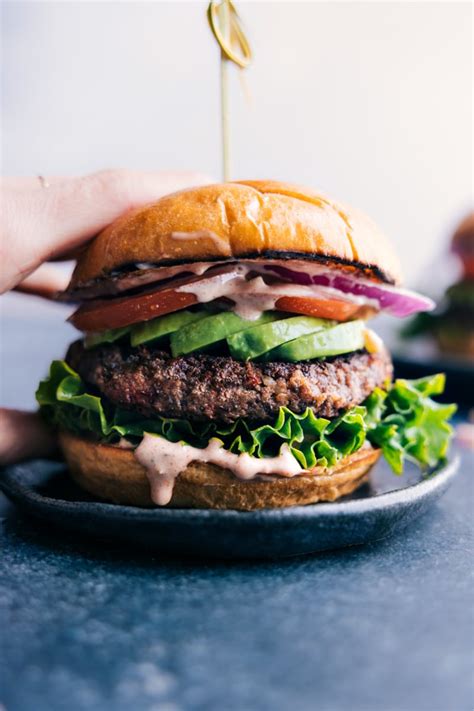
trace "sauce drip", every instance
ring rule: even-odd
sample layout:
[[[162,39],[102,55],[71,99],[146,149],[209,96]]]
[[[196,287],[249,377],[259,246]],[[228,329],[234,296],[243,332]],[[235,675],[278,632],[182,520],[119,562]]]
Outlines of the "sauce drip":
[[[279,298],[286,296],[326,299],[334,298],[341,299],[341,292],[331,287],[314,285],[310,286],[296,284],[285,282],[267,284],[261,276],[247,279],[247,267],[236,265],[235,270],[231,272],[197,282],[183,285],[177,290],[194,294],[199,303],[207,303],[219,298],[226,297],[234,302],[232,309],[238,316],[247,320],[256,320],[264,311],[273,310]],[[343,294],[344,300],[361,305],[367,304],[367,299],[349,294]]]
[[[209,239],[219,251],[226,255],[229,251],[229,246],[228,241],[211,231],[201,230],[202,231],[180,232],[176,231],[171,233],[171,239],[182,241],[193,241],[205,239]]]
[[[157,505],[164,506],[171,501],[175,480],[180,473],[184,471],[191,462],[196,461],[215,464],[231,472],[238,478],[242,480],[250,480],[261,474],[279,475],[286,477],[292,477],[306,472],[292,455],[287,445],[283,445],[278,456],[259,459],[245,453],[238,455],[225,450],[219,440],[211,439],[206,448],[200,449],[186,444],[170,442],[162,437],[145,433],[142,441],[135,451],[135,456],[139,463],[145,467],[150,484],[152,501]]]
[[[202,275],[210,270],[210,277],[213,270],[223,266],[235,267],[240,269],[242,273],[249,274],[250,272],[282,277],[275,269],[279,267],[288,268],[288,262],[284,260],[267,260],[263,259],[245,260],[220,259],[210,262],[192,262],[171,266],[159,266],[152,262],[136,262],[134,266],[136,271],[118,276],[114,279],[106,281],[95,289],[95,297],[104,294],[114,294],[176,277],[180,278],[186,274]],[[304,274],[309,282],[312,276],[321,275],[327,276],[329,286],[336,277],[347,276],[344,271],[336,268],[299,260],[291,260],[292,270]],[[173,239],[179,240],[192,239],[201,239],[205,236],[213,241],[220,249],[224,248],[223,239],[211,232],[173,232]],[[358,276],[357,281],[369,285],[373,283]],[[364,299],[365,304],[371,302],[375,308],[379,305],[372,300]],[[350,294],[344,294],[344,298],[349,298]],[[340,299],[341,292],[336,290]],[[93,298],[90,294],[84,298]]]

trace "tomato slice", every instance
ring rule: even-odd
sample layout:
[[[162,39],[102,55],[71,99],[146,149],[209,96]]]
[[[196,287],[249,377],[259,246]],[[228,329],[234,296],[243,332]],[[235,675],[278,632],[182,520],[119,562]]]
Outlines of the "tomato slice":
[[[90,333],[100,332],[106,330],[119,328],[150,319],[176,311],[197,303],[197,297],[191,293],[178,291],[174,288],[168,288],[159,290],[143,295],[131,296],[115,299],[108,301],[104,300],[91,302],[83,305],[68,319],[78,330]]]
[[[96,300],[85,303],[68,319],[78,330],[89,333],[95,333],[120,328],[145,321],[183,309],[198,303],[198,299],[194,293],[178,290],[181,286],[212,278],[205,274],[172,281],[174,285],[166,284],[152,288],[140,294],[108,299]],[[300,314],[339,321],[344,321],[372,314],[374,309],[340,299],[321,299],[309,297],[281,296],[275,303],[275,308],[281,311]],[[219,301],[229,304],[232,296],[221,297]]]
[[[158,286],[150,287],[145,291],[138,294],[86,302],[77,309],[68,320],[79,330],[90,333],[94,333],[123,327],[148,320],[177,311],[198,303],[198,299],[194,294],[178,290],[182,286],[205,280],[211,280],[218,279],[223,275],[235,272],[235,265],[224,265],[213,269],[212,274],[205,273],[201,275],[185,276]]]
[[[276,308],[283,311],[321,318],[339,321],[346,321],[352,319],[361,315],[361,311],[367,309],[357,304],[337,299],[320,299],[304,297],[284,297],[278,299],[276,303]]]

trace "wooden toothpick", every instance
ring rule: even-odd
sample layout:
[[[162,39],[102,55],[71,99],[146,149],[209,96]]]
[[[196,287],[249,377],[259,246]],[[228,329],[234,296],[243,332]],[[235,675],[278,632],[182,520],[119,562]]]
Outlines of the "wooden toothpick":
[[[220,68],[221,120],[222,166],[223,181],[230,180],[230,140],[229,117],[229,63],[232,62],[242,69],[247,67],[250,63],[252,58],[251,50],[242,28],[241,22],[234,5],[230,0],[214,0],[209,5],[207,14],[211,29],[220,47]]]

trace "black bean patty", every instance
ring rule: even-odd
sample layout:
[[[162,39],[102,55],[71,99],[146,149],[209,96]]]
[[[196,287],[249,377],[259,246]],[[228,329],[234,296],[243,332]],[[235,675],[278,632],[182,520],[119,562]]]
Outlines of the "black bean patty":
[[[229,424],[240,417],[257,422],[272,421],[282,405],[297,413],[304,412],[308,406],[322,417],[332,418],[354,405],[360,404],[375,388],[392,376],[392,364],[387,351],[371,354],[361,351],[320,361],[293,363],[276,362],[266,363],[237,361],[230,357],[200,354],[173,358],[169,353],[145,346],[135,348],[112,344],[85,350],[80,340],[70,346],[66,360],[87,383],[95,387],[112,403],[149,417],[160,415],[198,421],[212,420]]]

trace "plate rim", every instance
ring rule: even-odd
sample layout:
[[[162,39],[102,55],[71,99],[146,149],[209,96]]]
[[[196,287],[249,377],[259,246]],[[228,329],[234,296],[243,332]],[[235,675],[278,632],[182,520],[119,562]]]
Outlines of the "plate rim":
[[[308,505],[243,511],[228,509],[158,508],[144,508],[98,501],[70,501],[45,496],[37,492],[33,487],[18,481],[10,470],[19,466],[28,466],[28,461],[0,469],[0,490],[15,503],[19,502],[29,504],[30,510],[40,503],[45,508],[71,514],[84,513],[83,506],[87,505],[91,520],[101,516],[106,509],[108,519],[118,520],[127,517],[136,521],[175,521],[181,519],[203,521],[211,517],[222,520],[248,522],[255,519],[309,518],[339,516],[359,514],[404,503],[417,491],[419,500],[448,484],[459,470],[460,454],[451,455],[430,475],[413,484],[368,497],[346,501],[322,502]],[[29,462],[44,461],[54,461],[36,459]]]
[[[415,367],[424,367],[427,371],[442,372],[447,371],[451,376],[454,372],[458,376],[474,377],[474,367],[467,361],[461,358],[457,358],[453,356],[449,356],[437,358],[430,358],[428,363],[426,358],[419,357],[415,354],[408,351],[391,348],[392,359],[395,366]]]

